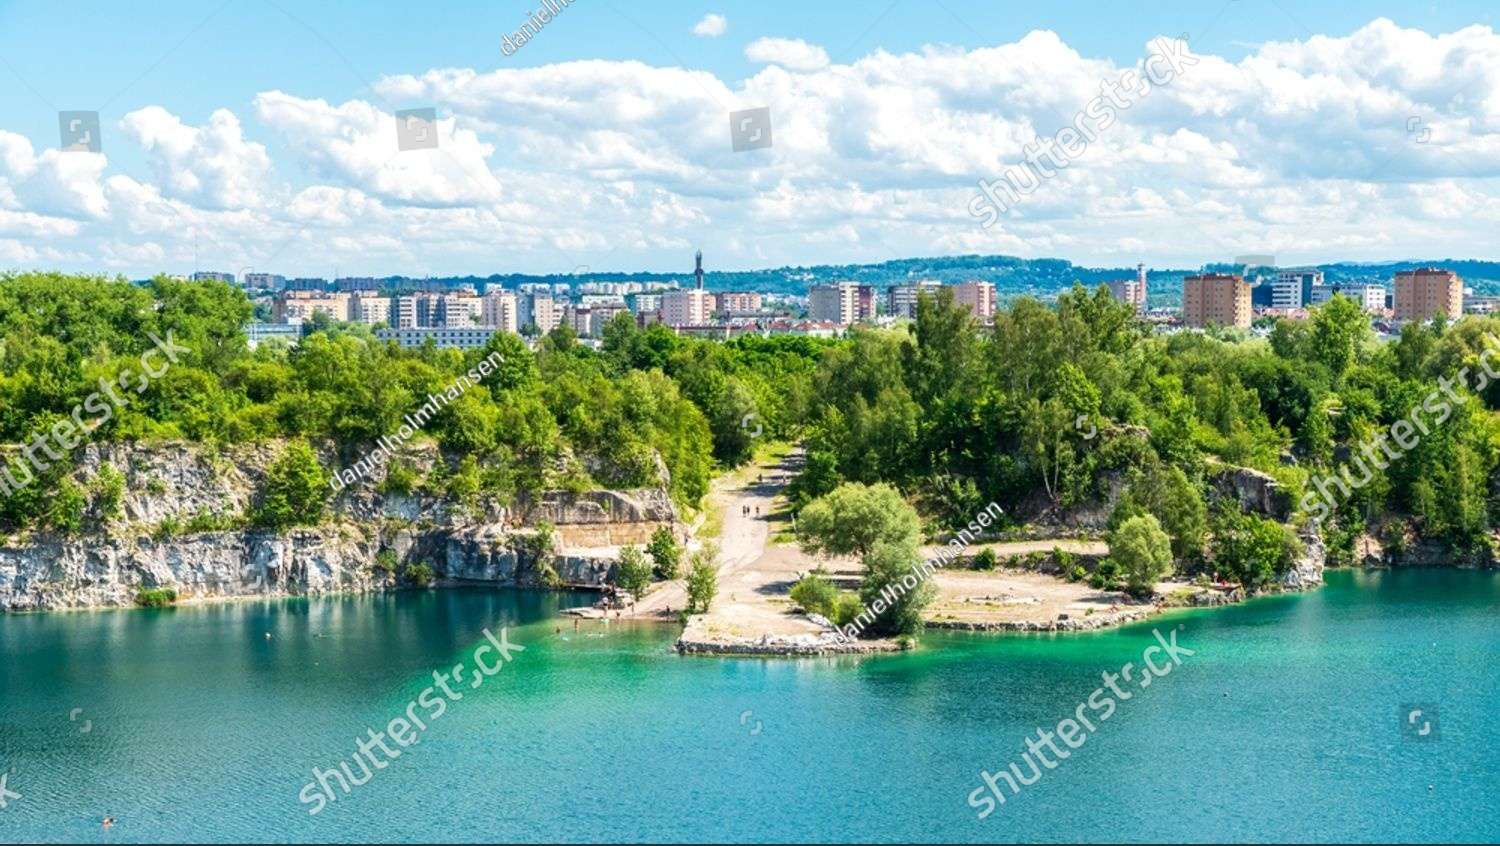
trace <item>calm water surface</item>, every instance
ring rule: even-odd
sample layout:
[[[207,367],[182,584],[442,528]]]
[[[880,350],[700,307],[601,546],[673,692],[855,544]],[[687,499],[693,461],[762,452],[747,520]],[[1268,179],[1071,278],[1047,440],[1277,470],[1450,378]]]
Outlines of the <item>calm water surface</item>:
[[[136,611],[0,616],[0,771],[20,796],[0,811],[0,841],[267,840],[1220,840],[1500,840],[1500,574],[1455,571],[1332,573],[1324,590],[1219,610],[1183,612],[1110,633],[1056,636],[929,636],[919,653],[879,659],[782,661],[681,658],[669,652],[675,628],[586,624],[578,634],[556,612],[589,596],[470,590]],[[496,677],[454,703],[398,760],[315,817],[297,798],[313,767],[337,767],[368,727],[383,727],[432,681],[431,672],[469,659],[485,628],[505,625],[526,649]],[[1180,642],[1197,653],[1120,708],[1086,744],[982,822],[966,802],[983,769],[996,770],[1019,758],[1024,737],[1073,713],[1107,671],[1138,659],[1153,635],[1181,624]],[[1411,704],[1435,727],[1423,740],[1402,731]],[[107,833],[98,824],[106,812],[119,820]]]

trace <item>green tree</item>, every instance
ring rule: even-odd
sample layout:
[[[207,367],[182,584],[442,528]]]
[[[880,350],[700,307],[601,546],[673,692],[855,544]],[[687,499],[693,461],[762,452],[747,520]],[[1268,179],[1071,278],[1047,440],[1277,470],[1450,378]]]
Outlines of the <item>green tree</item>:
[[[920,521],[916,512],[893,486],[882,484],[868,485],[857,483],[844,483],[828,494],[808,504],[797,516],[797,537],[803,547],[814,554],[867,556],[880,541],[915,543],[920,531]]]
[[[658,527],[653,533],[646,550],[653,560],[653,573],[658,580],[669,581],[679,577],[681,549],[670,526],[663,525]]]
[[[1353,366],[1362,343],[1372,334],[1370,319],[1357,302],[1337,293],[1323,306],[1312,309],[1310,345],[1313,357],[1328,367],[1337,382]]]
[[[268,471],[259,508],[255,512],[256,525],[277,529],[303,525],[316,525],[320,520],[331,491],[327,482],[328,478],[311,447],[304,441],[293,441]]]
[[[1111,534],[1109,544],[1110,556],[1124,577],[1128,591],[1138,596],[1149,595],[1158,581],[1171,571],[1172,565],[1171,541],[1155,516],[1147,514],[1130,518]]]
[[[862,632],[877,637],[919,634],[922,626],[921,613],[937,594],[931,583],[916,576],[914,570],[920,563],[919,551],[913,538],[894,540],[879,540],[864,557],[866,572],[861,584],[860,597],[867,609],[874,613],[874,622]]]
[[[616,584],[622,589],[629,592],[636,601],[643,599],[651,586],[652,568],[639,548],[633,545],[622,547],[617,567]]]
[[[717,570],[713,562],[714,554],[710,551],[700,551],[692,556],[687,582],[688,596],[688,613],[707,613],[717,592]]]
[[[1212,561],[1221,574],[1236,581],[1248,590],[1263,587],[1290,570],[1301,551],[1301,545],[1289,527],[1261,517],[1242,513],[1235,505],[1227,505],[1216,513],[1213,523],[1213,536],[1210,547]]]

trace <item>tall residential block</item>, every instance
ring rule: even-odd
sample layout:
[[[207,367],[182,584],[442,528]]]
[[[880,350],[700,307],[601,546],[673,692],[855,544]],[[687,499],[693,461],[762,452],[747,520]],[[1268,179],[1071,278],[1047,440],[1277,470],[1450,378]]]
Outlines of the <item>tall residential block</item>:
[[[481,301],[481,325],[492,327],[516,334],[520,327],[517,296],[514,291],[497,289],[487,290]]]
[[[995,289],[993,284],[987,281],[977,280],[953,285],[954,304],[968,308],[978,321],[983,323],[992,320],[995,310]]]
[[[934,281],[923,281],[912,284],[892,286],[888,290],[888,311],[892,316],[910,319],[914,319],[916,314],[916,305],[920,295],[924,294],[935,296],[938,290],[942,287],[940,282]]]
[[[858,285],[851,283],[833,283],[835,284],[812,286],[809,290],[809,319],[816,321],[826,321],[843,325],[850,325],[858,320]]]
[[[1394,286],[1395,319],[1400,320],[1426,320],[1441,314],[1450,319],[1458,319],[1462,313],[1463,286],[1460,277],[1454,272],[1436,268],[1426,268],[1399,272],[1395,275]]]
[[[700,326],[709,323],[712,308],[710,295],[706,291],[695,289],[669,291],[662,296],[661,321],[668,326]]]
[[[1199,275],[1185,277],[1183,287],[1183,314],[1186,325],[1193,327],[1204,327],[1210,325],[1248,329],[1252,321],[1251,287],[1241,276],[1232,274],[1206,273]]]

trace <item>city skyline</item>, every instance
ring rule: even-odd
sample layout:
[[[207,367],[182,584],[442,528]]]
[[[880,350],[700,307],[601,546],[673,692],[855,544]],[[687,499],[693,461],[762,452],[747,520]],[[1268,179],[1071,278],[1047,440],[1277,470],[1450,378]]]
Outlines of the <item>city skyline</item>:
[[[881,10],[843,2],[813,11],[783,3],[631,7],[578,0],[508,56],[500,46],[542,3],[473,8],[439,24],[395,4],[376,4],[352,27],[347,8],[283,9],[270,3],[123,11],[89,5],[101,24],[71,38],[82,58],[61,68],[45,47],[61,22],[30,1],[0,9],[0,73],[13,80],[0,97],[0,267],[150,275],[208,270],[316,275],[458,275],[498,268],[539,275],[613,266],[679,274],[680,257],[703,248],[715,270],[876,262],[919,255],[1065,256],[1086,267],[1194,267],[1202,257],[1274,252],[1288,265],[1449,257],[1496,259],[1488,234],[1500,218],[1500,39],[1486,5],[1383,2],[1353,10],[1320,1],[1289,12],[1270,2],[1162,3],[1148,12],[1049,10],[1020,23],[1003,13],[898,2]],[[1145,68],[1157,46],[1181,38],[1193,62],[1148,95],[1117,101],[1117,120],[988,228],[974,218],[975,187],[1031,160],[1120,74]],[[59,151],[73,110],[98,112],[98,153]],[[438,149],[407,142],[427,128]],[[770,109],[737,127],[731,113]],[[731,139],[742,128],[760,140]]]

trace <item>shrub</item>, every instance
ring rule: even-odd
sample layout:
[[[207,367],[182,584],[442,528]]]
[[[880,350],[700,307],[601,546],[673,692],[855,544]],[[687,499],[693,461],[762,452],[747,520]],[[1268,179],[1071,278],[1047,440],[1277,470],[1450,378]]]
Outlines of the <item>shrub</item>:
[[[197,512],[189,517],[182,531],[187,534],[224,531],[233,531],[243,527],[245,520],[216,512]]]
[[[56,488],[48,508],[49,521],[55,529],[64,534],[76,534],[82,529],[87,500],[82,490],[69,479],[64,479]]]
[[[403,576],[408,583],[417,588],[427,588],[433,583],[435,576],[433,568],[425,563],[407,564],[403,571]]]
[[[844,591],[838,593],[830,619],[837,625],[841,627],[849,625],[862,612],[863,604],[858,594],[850,591]]]
[[[178,597],[178,593],[175,587],[157,587],[159,588],[142,589],[138,591],[135,597],[135,605],[146,608],[162,608],[167,607],[175,603]]]
[[[973,566],[975,570],[989,571],[994,570],[998,563],[996,554],[991,548],[984,548],[977,553],[973,559]]]
[[[388,575],[392,574],[396,571],[398,564],[398,560],[394,551],[390,549],[383,549],[376,553],[373,565],[374,570],[383,574]]]
[[[305,441],[293,441],[269,470],[260,506],[255,515],[257,525],[278,529],[301,525],[316,525],[320,520],[330,492],[326,475],[310,446]]]
[[[408,463],[404,461],[395,461],[390,465],[385,477],[381,482],[379,490],[384,494],[391,494],[410,495],[419,485],[420,477],[417,471]]]
[[[824,569],[820,567],[802,577],[790,590],[790,598],[805,611],[833,619],[839,593]]]
[[[1098,565],[1089,580],[1092,587],[1099,590],[1115,590],[1118,579],[1118,566],[1111,558],[1105,558]]]
[[[123,498],[125,483],[123,474],[111,465],[103,463],[95,478],[95,505],[101,518],[106,522],[118,519],[123,515]]]
[[[153,539],[159,542],[164,541],[182,533],[183,528],[181,522],[176,518],[171,515],[162,519],[157,525],[152,534]]]
[[[1074,582],[1080,582],[1086,580],[1089,576],[1088,572],[1082,564],[1076,564],[1066,572],[1066,576],[1069,581]]]

